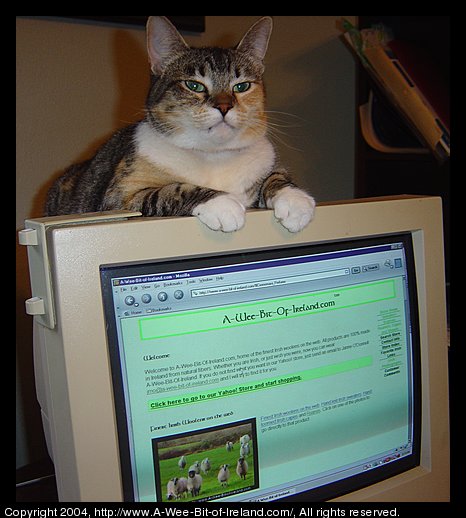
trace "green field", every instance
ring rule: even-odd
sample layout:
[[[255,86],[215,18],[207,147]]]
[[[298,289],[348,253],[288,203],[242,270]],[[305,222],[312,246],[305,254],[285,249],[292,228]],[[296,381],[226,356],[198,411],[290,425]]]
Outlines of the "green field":
[[[197,461],[201,462],[203,459],[208,458],[211,465],[211,469],[206,475],[201,471],[201,476],[203,481],[199,495],[193,498],[189,493],[187,497],[180,498],[180,501],[190,501],[206,499],[232,492],[236,492],[257,486],[257,481],[254,469],[254,448],[252,442],[249,443],[250,447],[249,455],[245,458],[248,464],[248,471],[245,480],[241,479],[236,472],[237,461],[240,456],[240,446],[238,442],[235,442],[232,452],[227,451],[224,444],[213,448],[200,451],[199,444],[192,442],[192,451],[195,453],[185,453],[187,460],[186,466],[182,471],[177,464],[181,454],[177,454],[169,458],[165,458],[159,462],[159,479],[161,483],[161,493],[162,501],[167,501],[166,487],[169,480],[175,477],[184,477],[188,478],[188,468]],[[224,464],[229,464],[230,477],[227,486],[222,486],[218,481],[217,477],[220,466]],[[164,450],[162,447],[159,451],[160,458],[164,458]],[[185,451],[190,445],[182,446]],[[171,447],[171,454],[175,453]]]

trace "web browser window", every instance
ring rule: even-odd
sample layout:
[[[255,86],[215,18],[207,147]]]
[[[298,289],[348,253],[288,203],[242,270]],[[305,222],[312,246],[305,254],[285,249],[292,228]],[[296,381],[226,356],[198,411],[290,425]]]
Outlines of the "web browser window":
[[[418,348],[412,250],[409,235],[355,241],[162,262],[101,266],[101,271],[126,499],[145,501],[268,501],[307,493],[318,499],[334,496],[358,484],[418,464]]]

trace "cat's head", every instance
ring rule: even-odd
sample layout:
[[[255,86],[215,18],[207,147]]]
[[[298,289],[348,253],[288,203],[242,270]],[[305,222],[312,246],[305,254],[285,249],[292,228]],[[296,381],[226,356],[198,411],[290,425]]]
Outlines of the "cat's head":
[[[162,133],[176,145],[184,148],[211,151],[242,148],[249,145],[266,133],[266,117],[264,111],[265,94],[262,79],[264,68],[263,62],[272,28],[272,21],[270,17],[261,18],[252,26],[234,49],[212,48],[190,48],[175,28],[166,17],[149,17],[147,25],[147,45],[152,74],[152,82],[146,104],[147,118],[158,132]]]

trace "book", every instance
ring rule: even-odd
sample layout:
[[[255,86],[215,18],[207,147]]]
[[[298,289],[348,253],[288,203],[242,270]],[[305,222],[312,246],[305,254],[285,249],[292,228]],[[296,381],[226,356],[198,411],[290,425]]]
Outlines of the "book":
[[[441,163],[450,156],[449,103],[449,95],[447,88],[438,88],[441,83],[433,65],[429,66],[427,60],[419,58],[419,53],[407,43],[393,39],[389,31],[382,27],[377,27],[360,31],[344,19],[345,39],[360,59],[363,65],[377,85],[403,117],[412,130],[417,136],[432,152]]]

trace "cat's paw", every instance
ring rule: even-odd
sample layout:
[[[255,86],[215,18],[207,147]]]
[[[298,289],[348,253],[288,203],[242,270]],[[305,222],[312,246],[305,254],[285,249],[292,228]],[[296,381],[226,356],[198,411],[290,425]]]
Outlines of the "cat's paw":
[[[238,230],[243,227],[245,220],[245,208],[241,202],[232,195],[226,194],[221,194],[211,199],[204,203],[197,205],[192,212],[193,215],[198,217],[203,223],[213,230],[220,230],[224,232],[232,232]]]
[[[271,206],[273,207],[275,216],[288,231],[292,232],[297,232],[303,229],[314,217],[315,203],[314,198],[300,189],[292,187],[285,187],[279,191],[277,195],[272,200]]]

